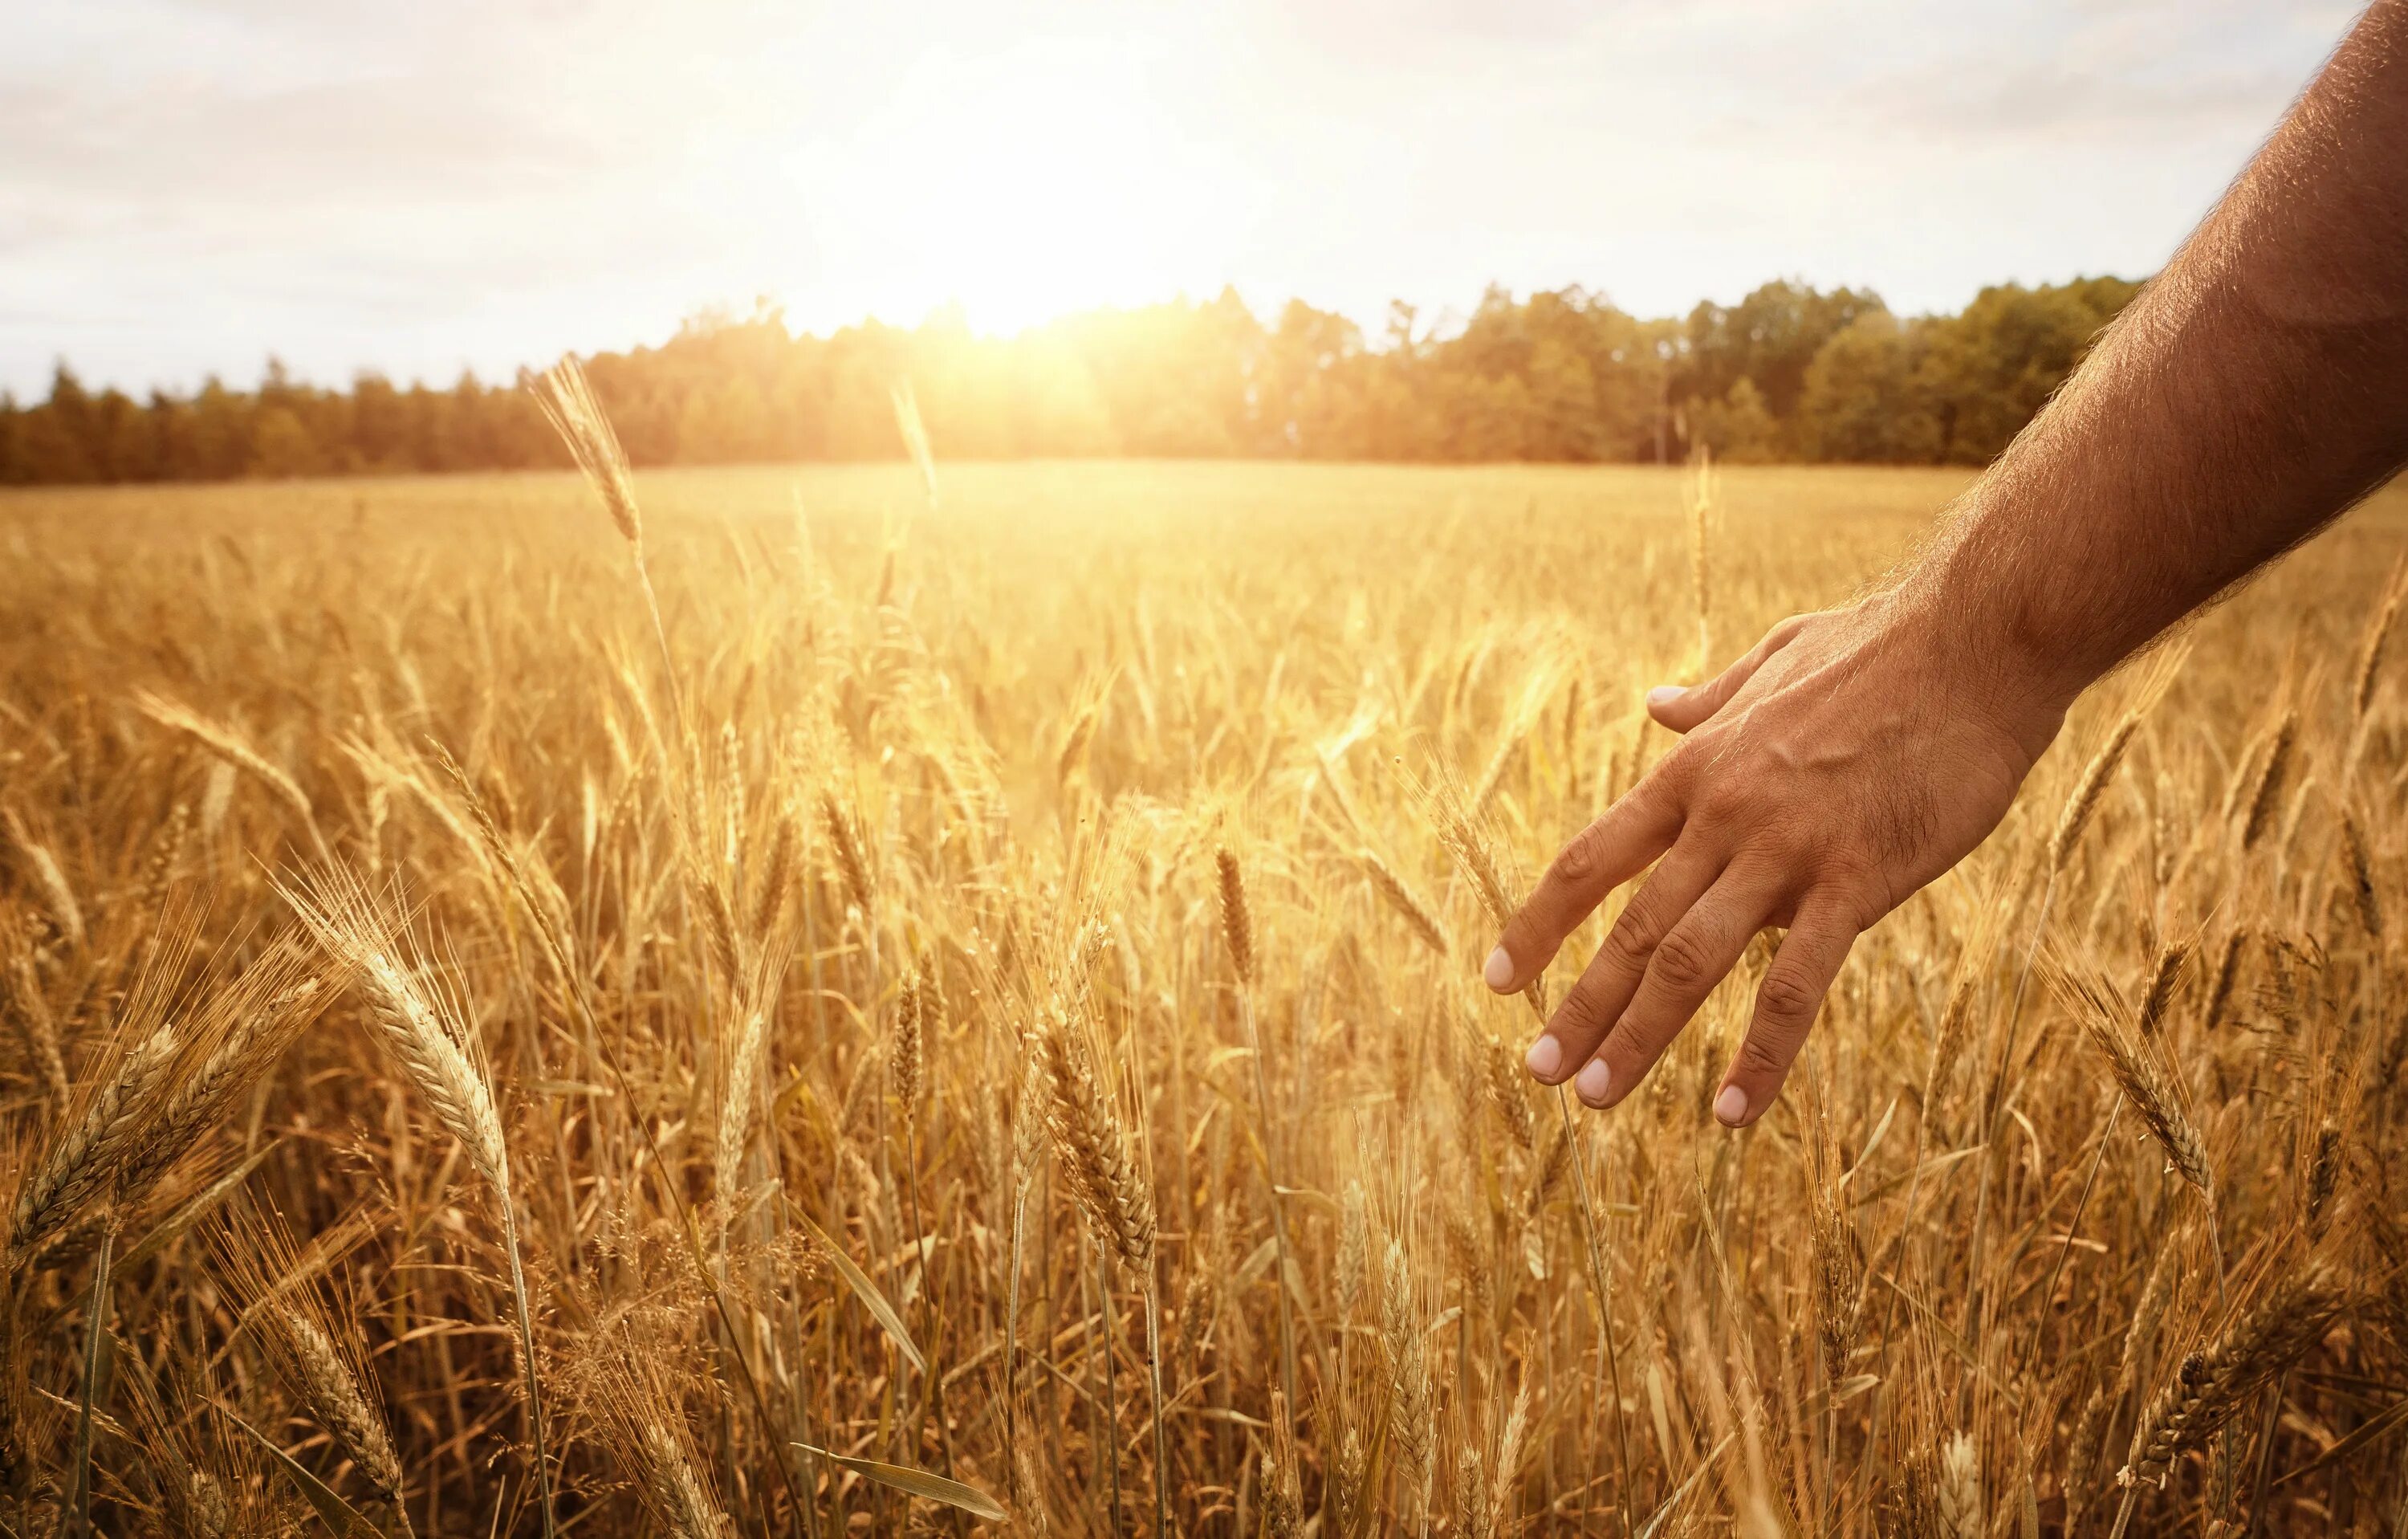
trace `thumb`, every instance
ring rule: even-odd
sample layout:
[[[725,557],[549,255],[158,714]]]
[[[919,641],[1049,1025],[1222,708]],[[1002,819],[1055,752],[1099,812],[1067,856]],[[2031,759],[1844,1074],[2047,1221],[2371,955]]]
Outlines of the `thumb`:
[[[1803,629],[1807,616],[1793,616],[1775,624],[1756,645],[1715,677],[1695,686],[1662,685],[1648,691],[1645,702],[1651,717],[1669,729],[1685,734],[1713,717],[1752,678],[1766,659],[1789,643]]]

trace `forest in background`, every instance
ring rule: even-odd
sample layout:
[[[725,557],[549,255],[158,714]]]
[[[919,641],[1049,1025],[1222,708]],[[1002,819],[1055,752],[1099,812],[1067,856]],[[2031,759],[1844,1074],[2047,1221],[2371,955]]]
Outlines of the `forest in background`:
[[[950,310],[910,329],[870,321],[824,337],[794,334],[775,305],[695,315],[666,343],[588,359],[594,385],[636,465],[882,459],[900,454],[891,393],[910,387],[939,453],[953,458],[1240,457],[1399,461],[1662,462],[1702,445],[1727,460],[1978,465],[1996,455],[2060,383],[2139,285],[2107,276],[2052,285],[1987,287],[1958,314],[1898,316],[1871,291],[1773,280],[1731,306],[1701,302],[1684,318],[1641,319],[1578,287],[1516,297],[1493,287],[1460,326],[1433,327],[1399,301],[1376,337],[1345,317],[1293,300],[1267,323],[1237,295],[1084,312],[1008,338],[977,337]],[[0,400],[0,484],[149,482],[567,467],[569,460],[526,391],[465,375],[452,387],[404,386],[366,372],[342,391],[299,381],[272,358],[257,389],[239,391],[213,379],[190,395],[88,389],[62,361],[42,401]]]

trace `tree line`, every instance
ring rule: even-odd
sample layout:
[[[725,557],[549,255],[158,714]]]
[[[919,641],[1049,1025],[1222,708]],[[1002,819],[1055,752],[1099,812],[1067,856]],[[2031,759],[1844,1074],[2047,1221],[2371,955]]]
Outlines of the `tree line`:
[[[1638,319],[1578,286],[1518,298],[1493,287],[1463,324],[1438,332],[1399,301],[1376,337],[1344,317],[1293,300],[1267,323],[1235,295],[1080,313],[1007,338],[974,336],[953,310],[910,329],[869,322],[824,336],[795,334],[774,305],[696,315],[665,344],[592,357],[586,369],[637,465],[886,458],[900,453],[890,392],[908,383],[939,454],[949,457],[1281,457],[1337,460],[1668,462],[1702,444],[1726,460],[1979,465],[1998,453],[2070,372],[2138,285],[2105,276],[2052,285],[1987,287],[1957,314],[1898,316],[1871,291],[1774,280],[1730,306],[1701,302],[1683,318]],[[367,372],[339,391],[299,381],[272,358],[257,389],[236,390],[213,378],[191,394],[88,389],[63,361],[44,399],[24,404],[0,395],[0,483],[69,483],[545,467],[568,462],[526,391],[464,376],[451,388],[402,385]]]

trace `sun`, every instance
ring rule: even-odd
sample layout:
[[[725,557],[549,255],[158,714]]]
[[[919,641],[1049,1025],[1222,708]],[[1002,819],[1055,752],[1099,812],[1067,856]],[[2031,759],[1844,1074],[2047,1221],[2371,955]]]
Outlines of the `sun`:
[[[869,295],[836,296],[890,320],[914,320],[938,304],[958,303],[975,328],[1008,333],[1096,304],[1132,304],[1217,282],[1215,259],[1243,223],[1203,146],[1182,131],[1161,89],[1161,68],[1108,44],[1036,42],[974,59],[928,59],[884,108],[841,137],[811,136],[783,149],[767,179],[793,202],[786,219],[801,266],[825,272],[875,274]]]

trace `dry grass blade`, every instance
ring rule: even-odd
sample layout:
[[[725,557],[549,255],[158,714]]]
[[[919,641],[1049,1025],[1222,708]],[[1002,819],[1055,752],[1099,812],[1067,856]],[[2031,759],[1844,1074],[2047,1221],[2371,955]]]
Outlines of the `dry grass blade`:
[[[832,1267],[915,1371],[925,1372],[926,1362],[899,1314],[868,1275],[812,1220],[796,1211],[794,1215]]]
[[[799,1447],[874,1481],[911,1495],[954,1506],[986,1521],[1000,1522],[1008,1520],[1010,1515],[990,1496],[973,1487],[920,1469],[841,1454],[798,1443]]]

